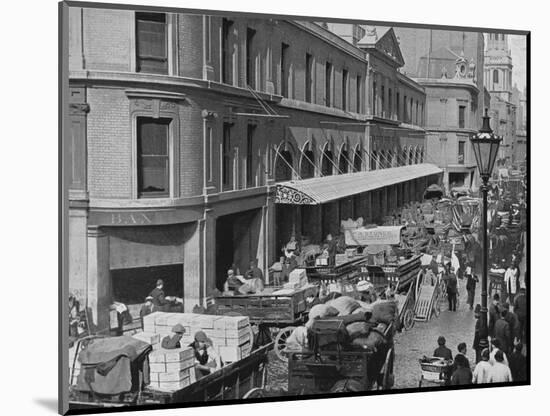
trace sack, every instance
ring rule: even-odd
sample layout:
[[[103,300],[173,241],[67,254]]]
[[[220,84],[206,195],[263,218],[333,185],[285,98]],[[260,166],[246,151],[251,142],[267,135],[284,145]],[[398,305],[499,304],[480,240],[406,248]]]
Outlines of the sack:
[[[396,302],[392,301],[385,301],[374,304],[372,309],[372,313],[371,322],[382,323],[388,324],[392,323],[397,315],[398,311]]]
[[[364,321],[360,322],[354,322],[346,325],[346,331],[348,332],[350,339],[354,339],[360,337],[366,337],[369,335],[372,325]]]
[[[318,304],[314,306],[310,309],[309,315],[309,319],[312,320],[318,318],[324,318],[328,317],[337,316],[340,312],[335,308],[329,305],[325,304]]]
[[[373,329],[369,333],[366,337],[362,336],[357,338],[352,341],[352,345],[368,350],[375,352],[382,348],[385,345],[386,341],[385,337],[379,332]]]
[[[310,329],[310,335],[308,344],[313,347],[314,350],[317,349],[323,350],[337,348],[341,347],[347,343],[349,339],[349,337],[342,319],[334,318],[328,318],[326,319],[319,319],[314,321]]]
[[[339,311],[339,316],[343,316],[352,314],[354,310],[360,307],[359,303],[354,299],[348,296],[342,296],[328,302],[327,301],[327,305],[331,306]]]

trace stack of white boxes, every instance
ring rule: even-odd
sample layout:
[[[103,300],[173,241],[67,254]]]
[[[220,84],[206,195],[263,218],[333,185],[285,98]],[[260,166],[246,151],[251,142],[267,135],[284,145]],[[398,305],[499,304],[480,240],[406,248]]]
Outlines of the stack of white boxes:
[[[153,351],[149,354],[150,378],[150,387],[161,390],[168,391],[173,391],[181,389],[196,381],[194,365],[194,351],[190,346],[177,349],[165,349],[161,348]]]
[[[284,289],[299,289],[303,287],[308,284],[307,274],[305,269],[295,269],[290,273],[289,278],[289,282],[284,285]]]
[[[252,343],[250,323],[248,317],[235,317],[197,314],[189,313],[174,313],[156,312],[144,317],[144,333],[159,335],[159,343],[167,335],[173,335],[172,328],[177,324],[184,326],[185,332],[180,342],[182,346],[187,346],[194,341],[194,336],[198,331],[202,331],[212,341],[213,347],[220,356],[222,362],[226,364],[237,361],[250,355],[252,347]]]
[[[153,332],[147,332],[143,331],[145,332],[139,332],[132,335],[133,339],[134,338],[152,345],[154,351],[155,350],[160,349],[161,346],[160,341],[160,334],[156,334]]]

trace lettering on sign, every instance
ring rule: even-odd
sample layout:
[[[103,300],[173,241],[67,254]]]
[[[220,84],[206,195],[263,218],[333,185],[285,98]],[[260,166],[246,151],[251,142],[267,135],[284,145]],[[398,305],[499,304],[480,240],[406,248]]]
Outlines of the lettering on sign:
[[[148,214],[142,213],[113,213],[111,216],[111,225],[144,225],[151,224],[153,221]]]

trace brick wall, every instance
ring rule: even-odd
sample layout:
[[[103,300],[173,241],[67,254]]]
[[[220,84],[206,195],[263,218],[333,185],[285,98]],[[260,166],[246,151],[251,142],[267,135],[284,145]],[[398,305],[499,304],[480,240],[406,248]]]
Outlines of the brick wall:
[[[131,130],[129,108],[129,102],[123,90],[96,88],[88,88],[88,100],[90,107],[88,115],[88,131],[87,135],[88,149],[88,187],[91,198],[131,198]]]
[[[83,8],[83,20],[84,32],[83,36],[85,68],[90,69],[121,71],[129,71],[131,66],[131,62],[134,58],[129,47],[131,40],[135,37],[133,32],[135,15],[134,11],[102,9],[93,9]],[[73,18],[78,18],[78,16],[70,16]]]

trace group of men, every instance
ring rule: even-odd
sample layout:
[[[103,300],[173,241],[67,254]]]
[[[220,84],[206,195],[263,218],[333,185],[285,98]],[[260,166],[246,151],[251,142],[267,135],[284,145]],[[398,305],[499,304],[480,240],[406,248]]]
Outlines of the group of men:
[[[526,359],[522,353],[523,345],[520,341],[514,345],[513,351],[508,355],[501,349],[501,345],[497,339],[492,339],[492,347],[491,351],[487,348],[482,350],[473,370],[467,355],[467,345],[463,342],[459,343],[457,347],[458,352],[453,359],[452,351],[446,345],[446,341],[444,337],[440,336],[437,341],[439,346],[434,350],[433,356],[454,362],[446,376],[448,385],[457,385],[478,384],[522,381],[526,381]]]

